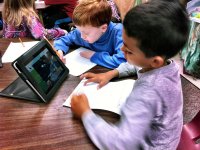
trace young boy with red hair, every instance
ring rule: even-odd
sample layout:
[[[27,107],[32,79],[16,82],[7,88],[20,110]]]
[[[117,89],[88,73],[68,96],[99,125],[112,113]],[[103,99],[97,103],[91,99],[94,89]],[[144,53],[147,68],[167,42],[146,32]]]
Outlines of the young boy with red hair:
[[[122,23],[115,23],[111,22],[112,11],[110,6],[106,0],[81,0],[78,4],[74,10],[73,15],[73,22],[77,28],[64,36],[59,38],[54,41],[54,47],[57,49],[61,59],[62,59],[64,55],[68,52],[69,48],[74,45],[84,47],[89,49],[93,51],[83,51],[80,55],[99,65],[109,68],[114,68],[118,67],[121,63],[126,61],[123,52],[119,49],[122,45]]]

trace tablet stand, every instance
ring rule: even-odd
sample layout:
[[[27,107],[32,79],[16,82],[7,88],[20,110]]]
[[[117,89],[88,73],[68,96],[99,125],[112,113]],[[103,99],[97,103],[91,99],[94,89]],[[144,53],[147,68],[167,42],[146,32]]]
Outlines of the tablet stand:
[[[41,102],[40,97],[34,93],[32,89],[19,77],[14,81],[13,81],[10,85],[0,92],[0,96],[5,96],[5,97],[21,99],[37,102]]]

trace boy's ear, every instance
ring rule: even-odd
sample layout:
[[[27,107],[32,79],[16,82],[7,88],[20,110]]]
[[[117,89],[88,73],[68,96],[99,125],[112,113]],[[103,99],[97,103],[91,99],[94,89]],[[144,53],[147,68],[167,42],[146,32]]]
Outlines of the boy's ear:
[[[103,24],[102,26],[101,24],[101,29],[103,33],[106,32],[108,25],[107,24]]]
[[[159,56],[154,56],[152,59],[151,64],[152,68],[158,68],[164,65],[165,61],[163,57]]]

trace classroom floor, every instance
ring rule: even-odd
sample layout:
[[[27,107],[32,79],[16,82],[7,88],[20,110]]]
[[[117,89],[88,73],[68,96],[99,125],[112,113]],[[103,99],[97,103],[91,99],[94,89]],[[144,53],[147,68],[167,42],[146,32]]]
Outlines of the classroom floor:
[[[200,109],[200,89],[194,85],[189,82],[188,80],[183,77],[182,78],[182,86],[183,90],[184,104],[183,111],[184,119],[184,123],[186,123],[190,121],[196,114]]]

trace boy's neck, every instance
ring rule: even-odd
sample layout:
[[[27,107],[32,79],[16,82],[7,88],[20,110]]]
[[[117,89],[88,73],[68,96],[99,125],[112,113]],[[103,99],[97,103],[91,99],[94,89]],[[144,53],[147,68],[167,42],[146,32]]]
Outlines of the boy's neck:
[[[170,64],[169,61],[164,61],[164,63],[158,67],[155,67],[143,68],[140,70],[140,73],[144,73],[150,71],[154,69],[157,69],[165,66]]]

